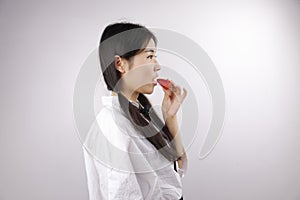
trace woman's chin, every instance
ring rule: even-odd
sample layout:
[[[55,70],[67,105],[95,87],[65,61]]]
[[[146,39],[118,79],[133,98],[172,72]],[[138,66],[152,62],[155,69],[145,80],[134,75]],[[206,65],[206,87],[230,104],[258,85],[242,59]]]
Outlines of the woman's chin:
[[[142,91],[143,94],[152,94],[154,91],[154,85],[153,84],[149,85],[151,84],[148,85],[145,87],[144,88]]]
[[[148,91],[144,91],[143,94],[152,94],[154,90],[146,90]]]

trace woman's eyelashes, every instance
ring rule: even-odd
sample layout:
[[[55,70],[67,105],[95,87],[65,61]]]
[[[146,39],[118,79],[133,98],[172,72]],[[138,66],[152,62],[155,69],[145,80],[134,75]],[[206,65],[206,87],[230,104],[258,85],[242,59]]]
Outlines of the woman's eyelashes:
[[[151,59],[152,61],[153,58],[157,58],[157,55],[151,55],[147,56],[147,59]]]

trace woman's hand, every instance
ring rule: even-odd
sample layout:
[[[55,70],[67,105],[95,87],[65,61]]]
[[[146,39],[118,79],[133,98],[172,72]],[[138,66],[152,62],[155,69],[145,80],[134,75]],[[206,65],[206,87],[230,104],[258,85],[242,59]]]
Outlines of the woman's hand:
[[[185,151],[182,143],[180,134],[179,133],[179,129],[176,115],[178,110],[179,110],[181,104],[184,100],[187,94],[187,90],[177,85],[172,81],[170,81],[172,86],[164,88],[163,86],[164,96],[162,104],[162,111],[164,120],[166,124],[169,129],[173,141],[172,141],[175,146],[176,151],[179,158],[178,164],[179,168],[183,170],[184,174],[186,170],[187,160],[185,156]]]
[[[179,109],[181,104],[185,98],[187,94],[187,90],[184,88],[182,88],[174,83],[175,82],[171,81],[172,84],[170,88],[168,89],[164,89],[163,87],[164,95],[164,96],[162,104],[162,110],[164,121],[168,120],[167,119],[176,117],[176,114]]]

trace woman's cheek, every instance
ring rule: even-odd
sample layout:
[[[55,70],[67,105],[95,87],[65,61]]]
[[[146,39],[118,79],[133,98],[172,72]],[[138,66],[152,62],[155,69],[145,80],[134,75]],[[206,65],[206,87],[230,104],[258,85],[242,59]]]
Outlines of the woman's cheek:
[[[131,88],[136,89],[145,85],[146,84],[148,84],[149,80],[147,80],[147,72],[149,77],[149,72],[148,72],[144,69],[134,69],[127,73],[128,74],[126,78],[127,80],[128,86],[129,84]]]

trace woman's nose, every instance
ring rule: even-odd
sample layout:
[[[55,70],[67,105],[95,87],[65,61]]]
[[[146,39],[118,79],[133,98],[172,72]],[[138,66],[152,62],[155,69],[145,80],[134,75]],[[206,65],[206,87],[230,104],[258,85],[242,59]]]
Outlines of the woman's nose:
[[[161,68],[160,64],[157,62],[156,63],[154,67],[154,71],[159,71]]]

